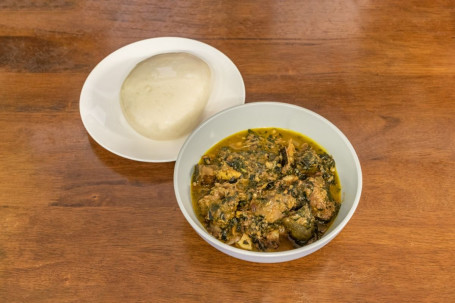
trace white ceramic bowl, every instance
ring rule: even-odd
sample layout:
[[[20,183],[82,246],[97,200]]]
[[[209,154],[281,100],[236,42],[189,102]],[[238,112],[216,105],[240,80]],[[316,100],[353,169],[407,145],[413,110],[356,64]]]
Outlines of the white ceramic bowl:
[[[177,200],[182,213],[193,228],[204,240],[217,249],[229,255],[240,259],[254,262],[269,263],[289,261],[311,254],[331,241],[344,227],[351,218],[359,202],[362,188],[362,177],[360,164],[354,148],[344,134],[333,124],[321,116],[309,110],[290,104],[274,102],[255,102],[230,108],[216,114],[197,127],[188,137],[181,149],[177,158],[174,171],[174,187]],[[227,136],[249,128],[259,128],[262,127],[275,127],[293,130],[310,137],[326,149],[328,153],[332,155],[335,161],[342,188],[342,202],[340,210],[334,222],[322,238],[310,244],[300,248],[281,252],[257,252],[243,250],[223,243],[209,234],[198,220],[193,209],[190,191],[191,176],[195,165],[209,148]]]

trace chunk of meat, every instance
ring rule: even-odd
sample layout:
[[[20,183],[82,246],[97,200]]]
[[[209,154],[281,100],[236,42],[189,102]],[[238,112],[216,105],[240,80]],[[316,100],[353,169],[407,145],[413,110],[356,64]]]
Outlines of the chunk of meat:
[[[216,174],[215,172],[217,168],[216,165],[211,165],[197,164],[195,170],[195,181],[200,184],[203,185],[211,185],[215,182]]]
[[[251,244],[257,249],[262,251],[270,249],[275,249],[279,247],[280,241],[280,234],[284,234],[284,230],[280,232],[280,227],[276,225],[267,223],[263,217],[254,215],[251,211],[240,211],[235,214],[239,220],[242,232],[244,233],[243,238],[251,239]],[[245,245],[250,245],[246,241]],[[240,246],[241,243],[236,243]]]
[[[297,165],[296,165],[298,170],[305,173],[310,174],[314,173],[318,170],[318,166],[321,162],[321,160],[316,151],[308,146],[307,148],[302,150],[296,155],[297,161],[296,160]]]
[[[285,173],[290,170],[295,161],[294,155],[296,150],[295,149],[294,145],[290,139],[288,145],[285,149],[285,153],[283,154],[283,158],[285,158],[283,169],[282,168],[283,173]]]
[[[226,226],[230,219],[234,218],[237,207],[239,201],[238,197],[237,192],[232,184],[226,183],[222,184],[216,183],[208,195],[206,195],[199,200],[198,203],[201,214],[208,222],[212,222],[212,225]]]
[[[288,147],[287,145],[286,152],[289,166],[294,164],[294,159],[295,147],[292,141],[293,140],[289,140]]]
[[[272,223],[284,217],[284,213],[292,209],[296,204],[296,199],[288,194],[270,194],[264,198],[255,198],[251,203],[251,209],[254,214],[258,216],[263,216],[266,222]]]
[[[270,248],[275,249],[279,247],[280,241],[280,233],[278,229],[274,229],[274,230],[269,231],[265,236],[264,246],[270,249]]]
[[[216,178],[221,181],[233,181],[239,178],[242,174],[226,164],[224,164],[221,168],[221,169],[216,172]]]
[[[312,214],[310,209],[306,203],[304,206],[300,208],[297,212],[283,219],[283,223],[288,231],[291,237],[296,240],[304,243],[308,241],[312,237],[315,230],[315,220]]]
[[[313,214],[319,219],[324,221],[328,221],[332,218],[336,211],[336,206],[334,201],[330,201],[327,190],[324,186],[324,181],[322,177],[316,177],[314,178],[310,178],[307,180],[313,184],[313,188],[311,193],[309,196],[310,204]]]

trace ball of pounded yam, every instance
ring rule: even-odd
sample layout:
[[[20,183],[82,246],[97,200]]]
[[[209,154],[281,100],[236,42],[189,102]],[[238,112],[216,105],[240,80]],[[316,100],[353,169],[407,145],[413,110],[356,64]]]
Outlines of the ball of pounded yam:
[[[175,139],[189,133],[200,122],[202,114],[210,96],[212,85],[212,77],[210,68],[206,62],[191,54],[183,53],[170,53],[155,55],[137,64],[124,81],[121,90],[121,106],[127,121],[137,132],[151,139],[162,140]]]

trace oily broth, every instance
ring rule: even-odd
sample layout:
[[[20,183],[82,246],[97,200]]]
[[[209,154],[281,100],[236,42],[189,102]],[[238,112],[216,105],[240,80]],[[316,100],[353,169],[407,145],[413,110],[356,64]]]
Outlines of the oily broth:
[[[317,154],[327,154],[326,150],[316,142],[310,138],[299,133],[290,130],[278,128],[257,128],[252,130],[260,136],[264,136],[265,137],[271,134],[275,135],[278,134],[283,141],[287,141],[291,140],[297,150],[306,144],[307,144],[316,151]],[[204,157],[215,158],[223,148],[227,147],[237,151],[246,151],[250,147],[244,143],[249,130],[244,130],[231,135],[220,141],[209,149],[200,160],[197,164],[204,164]],[[205,226],[205,219],[200,210],[198,204],[199,199],[200,199],[210,191],[195,182],[195,174],[193,173],[191,185],[191,193],[193,208],[200,222]],[[329,187],[328,194],[339,207],[341,203],[341,187],[338,174],[335,168],[334,177],[334,182]],[[280,235],[280,240],[278,248],[268,249],[261,251],[284,251],[297,248],[302,246],[296,244],[289,236]],[[333,222],[336,217],[336,213],[331,220],[324,225],[325,230],[327,230]]]

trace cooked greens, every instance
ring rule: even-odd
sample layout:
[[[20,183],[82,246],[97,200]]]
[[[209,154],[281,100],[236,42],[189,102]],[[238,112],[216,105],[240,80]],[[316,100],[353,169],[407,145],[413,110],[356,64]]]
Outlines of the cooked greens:
[[[243,249],[259,251],[275,251],[292,249],[313,242],[321,237],[335,217],[338,212],[341,201],[340,196],[340,186],[333,158],[312,140],[292,131],[275,128],[258,128],[239,132],[219,142],[204,155],[194,169],[191,189],[194,207],[201,221],[209,232],[216,238],[226,243]]]

